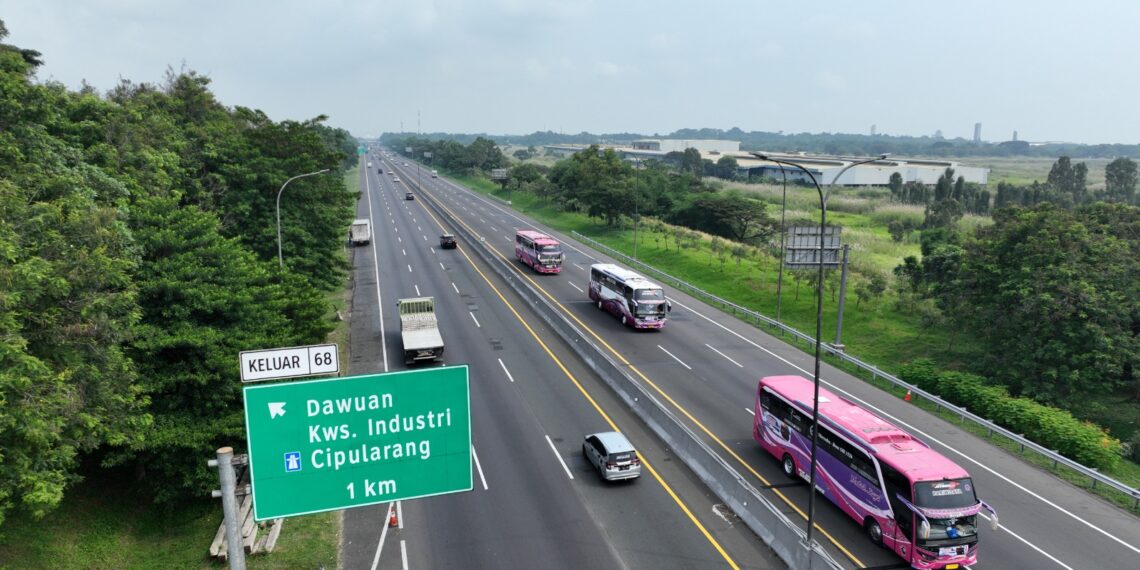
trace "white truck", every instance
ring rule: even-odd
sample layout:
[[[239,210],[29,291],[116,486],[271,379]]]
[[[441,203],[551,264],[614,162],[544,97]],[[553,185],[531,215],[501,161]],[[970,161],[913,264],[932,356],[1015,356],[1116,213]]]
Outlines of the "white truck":
[[[434,297],[418,297],[412,298],[398,299],[397,303],[401,326],[401,339],[404,352],[405,364],[410,365],[415,362],[428,360],[441,361],[444,345],[439,329],[434,309]]]
[[[370,243],[371,238],[370,223],[368,219],[355,219],[350,228],[349,236],[350,240],[353,245],[366,245]]]

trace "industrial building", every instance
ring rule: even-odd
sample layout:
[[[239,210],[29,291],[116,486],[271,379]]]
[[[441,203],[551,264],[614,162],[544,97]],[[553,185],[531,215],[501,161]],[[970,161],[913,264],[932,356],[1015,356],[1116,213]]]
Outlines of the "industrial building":
[[[839,180],[834,180],[835,176],[847,166],[869,157],[835,156],[798,153],[757,152],[778,160],[799,164],[809,171],[822,184],[834,184],[844,186],[887,186],[892,174],[899,173],[904,183],[915,181],[933,186],[947,168],[953,168],[956,177],[963,176],[967,182],[988,185],[989,168],[964,166],[958,161],[892,157],[847,169]],[[782,180],[784,175],[791,181],[807,180],[807,176],[795,167],[782,167],[776,162],[758,159],[753,153],[738,150],[740,142],[716,140],[646,139],[633,142],[631,146],[617,145],[598,145],[602,148],[611,148],[628,160],[639,159],[644,160],[653,159],[662,160],[669,152],[682,152],[687,148],[696,148],[704,159],[715,163],[724,156],[732,156],[737,162],[737,171],[741,176]],[[548,151],[561,156],[567,156],[584,149],[587,145],[545,145]]]

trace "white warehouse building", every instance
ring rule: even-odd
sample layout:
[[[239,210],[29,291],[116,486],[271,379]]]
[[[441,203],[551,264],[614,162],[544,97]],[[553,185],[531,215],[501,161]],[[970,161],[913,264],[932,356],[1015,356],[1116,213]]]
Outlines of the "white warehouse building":
[[[964,177],[967,182],[988,185],[989,168],[964,166],[957,161],[924,159],[888,158],[857,166],[846,170],[838,180],[833,179],[839,172],[852,163],[869,158],[867,157],[830,156],[799,154],[759,153],[774,159],[798,164],[809,170],[820,184],[834,184],[844,186],[888,186],[891,175],[896,172],[900,174],[904,183],[915,181],[933,186],[948,167],[953,169],[955,177]],[[743,156],[733,153],[738,163],[738,170],[753,177],[758,176],[781,180],[784,173],[789,180],[806,180],[807,176],[797,168],[785,166],[782,173],[780,164],[767,160],[762,160],[750,154]]]

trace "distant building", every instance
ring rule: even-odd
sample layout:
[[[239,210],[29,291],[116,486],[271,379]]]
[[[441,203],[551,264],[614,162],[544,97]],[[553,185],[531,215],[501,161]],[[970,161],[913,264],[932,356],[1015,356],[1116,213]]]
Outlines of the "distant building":
[[[943,132],[939,129],[937,130],[936,130],[933,136],[934,139],[940,140],[944,139]]]
[[[740,141],[703,139],[690,140],[680,139],[643,139],[633,141],[632,148],[636,150],[660,151],[664,153],[675,152],[682,152],[688,148],[693,148],[703,152],[715,152],[720,153],[739,152]]]
[[[954,168],[955,177],[962,176],[968,182],[984,185],[988,183],[989,168],[964,166],[956,161],[913,159],[891,157],[848,169],[839,180],[833,180],[838,173],[853,162],[866,159],[866,157],[832,156],[800,154],[764,153],[769,157],[802,165],[823,185],[834,183],[841,186],[887,186],[892,174],[897,172],[901,175],[904,183],[914,181],[933,186],[947,168]],[[735,156],[738,164],[738,171],[752,177],[764,177],[780,181],[785,174],[788,180],[808,180],[807,176],[797,168],[785,167],[781,170],[781,165],[775,162],[759,159],[752,155],[748,157]]]
[[[876,125],[872,124],[870,128],[870,136],[876,136],[877,132]]]
[[[973,142],[977,143],[981,143],[981,137],[982,123],[978,122],[980,123],[975,123],[974,130]]]
[[[1018,131],[1016,130],[1014,130],[1012,134],[1012,141],[1017,141],[1018,139]]]

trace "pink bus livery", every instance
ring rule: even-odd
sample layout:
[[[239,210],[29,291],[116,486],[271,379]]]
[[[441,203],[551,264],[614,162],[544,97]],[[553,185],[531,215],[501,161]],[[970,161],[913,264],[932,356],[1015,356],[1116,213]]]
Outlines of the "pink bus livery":
[[[953,570],[969,567],[977,562],[978,534],[977,518],[982,508],[991,512],[991,526],[996,530],[998,518],[990,506],[977,498],[969,473],[921,441],[866,410],[822,388],[819,393],[819,432],[817,440],[817,490],[865,528],[870,539],[901,556],[912,568]],[[810,481],[810,464],[813,382],[798,376],[762,377],[757,388],[753,436],[767,451],[780,460],[786,476]]]
[[[516,230],[515,249],[516,258],[539,273],[560,273],[564,256],[559,242],[550,236],[534,230]]]
[[[618,317],[623,324],[638,329],[662,329],[666,322],[666,313],[672,309],[665,297],[664,290],[636,273],[612,264],[593,264],[590,269],[589,298],[597,307]]]

